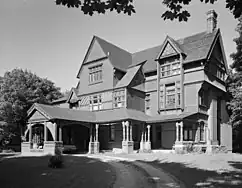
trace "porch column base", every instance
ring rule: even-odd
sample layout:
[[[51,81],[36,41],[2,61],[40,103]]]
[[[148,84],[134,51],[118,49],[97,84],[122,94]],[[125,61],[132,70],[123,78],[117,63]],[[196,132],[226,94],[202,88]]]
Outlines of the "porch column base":
[[[133,153],[134,148],[134,144],[133,141],[122,141],[122,149],[123,153],[130,154],[128,153]]]
[[[184,154],[188,153],[187,148],[185,144],[182,144],[184,143],[180,141],[176,141],[173,147],[174,150],[176,154]]]
[[[146,142],[145,143],[145,150],[147,151],[151,151],[151,143],[152,142],[148,141]]]
[[[29,142],[22,142],[21,145],[21,154],[25,155],[23,154],[29,154],[30,153],[30,149],[31,143]]]
[[[142,152],[144,151],[145,145],[144,147],[145,142],[144,141],[140,141],[140,147],[139,151]]]
[[[63,142],[61,141],[44,141],[44,145],[43,150],[44,148],[44,154],[48,154],[53,155],[58,154],[62,154],[63,150]]]
[[[95,141],[96,142],[89,142],[89,149],[88,153],[91,154],[95,154],[99,153],[99,151],[100,143]]]

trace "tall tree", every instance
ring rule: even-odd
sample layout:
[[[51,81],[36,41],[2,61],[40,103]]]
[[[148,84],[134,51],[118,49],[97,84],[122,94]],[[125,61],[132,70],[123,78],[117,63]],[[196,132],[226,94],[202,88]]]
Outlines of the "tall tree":
[[[25,125],[27,117],[27,111],[33,103],[38,102],[47,104],[56,99],[62,96],[61,91],[60,93],[60,88],[56,87],[53,82],[45,78],[41,78],[34,74],[29,71],[20,69],[16,69],[5,73],[1,83],[0,84],[0,116],[3,120],[9,124]]]
[[[133,5],[133,0],[56,0],[56,4],[59,5],[63,5],[69,7],[81,8],[81,12],[82,11],[86,14],[93,15],[94,13],[105,14],[107,10],[108,11],[117,11],[117,13],[122,13],[130,15],[135,12],[135,8]],[[165,20],[167,19],[174,20],[172,19],[177,19],[180,21],[187,21],[190,16],[191,16],[189,12],[188,11],[184,9],[184,5],[187,6],[191,3],[192,0],[162,0],[163,5],[164,5],[169,9],[163,13],[161,17]],[[230,10],[234,16],[235,18],[239,18],[241,16],[242,12],[242,1],[240,0],[226,0],[226,8]],[[212,4],[218,0],[199,0],[203,3],[208,3]]]
[[[233,63],[231,65],[232,70],[231,70],[229,78],[227,82],[228,84],[228,89],[231,99],[229,103],[228,104],[229,109],[231,113],[230,120],[233,126],[235,133],[235,143],[237,143],[242,150],[242,15],[239,19],[239,23],[236,29],[236,30],[239,34],[238,38],[233,39],[236,44],[236,52],[231,54],[231,58],[233,59]]]

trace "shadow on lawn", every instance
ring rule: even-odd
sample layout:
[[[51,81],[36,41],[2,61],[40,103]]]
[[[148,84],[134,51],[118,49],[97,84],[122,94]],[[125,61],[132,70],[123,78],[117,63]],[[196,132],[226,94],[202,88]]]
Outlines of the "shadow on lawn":
[[[223,172],[219,173],[214,171],[209,171],[201,169],[189,167],[184,164],[180,163],[171,162],[171,163],[166,162],[157,160],[149,162],[145,162],[154,166],[158,167],[169,173],[181,181],[185,184],[187,188],[201,187],[204,188],[241,188],[242,186],[242,162],[235,162],[229,161],[230,165],[236,169],[233,171],[227,172]],[[145,161],[141,161],[139,162],[143,162]]]
[[[67,155],[63,157],[64,159],[64,163],[63,168],[55,169],[48,167],[48,162],[49,156],[30,157],[26,157],[6,158],[0,163],[0,180],[1,188],[8,188],[27,187],[52,188],[69,187],[76,188],[74,187],[94,188],[98,187],[102,188],[106,188],[111,186],[114,180],[115,176],[114,172],[107,163],[104,163],[97,159],[93,159],[85,157],[79,156],[71,156]]]

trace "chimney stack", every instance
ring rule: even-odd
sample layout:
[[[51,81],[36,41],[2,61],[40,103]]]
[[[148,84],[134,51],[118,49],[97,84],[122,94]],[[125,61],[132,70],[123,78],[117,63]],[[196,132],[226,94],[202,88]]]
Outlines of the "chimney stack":
[[[208,33],[212,33],[217,27],[217,16],[218,16],[216,12],[213,10],[211,10],[207,12],[207,31]]]

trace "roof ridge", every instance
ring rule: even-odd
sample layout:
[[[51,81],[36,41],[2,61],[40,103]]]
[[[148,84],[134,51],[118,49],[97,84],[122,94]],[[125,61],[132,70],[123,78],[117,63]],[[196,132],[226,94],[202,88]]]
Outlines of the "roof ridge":
[[[128,53],[131,54],[130,52],[125,49],[124,49],[117,45],[112,43],[113,42],[107,41],[107,40],[95,35],[93,36],[99,40],[101,40],[107,43],[108,44],[113,46]]]

